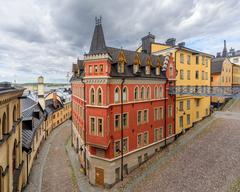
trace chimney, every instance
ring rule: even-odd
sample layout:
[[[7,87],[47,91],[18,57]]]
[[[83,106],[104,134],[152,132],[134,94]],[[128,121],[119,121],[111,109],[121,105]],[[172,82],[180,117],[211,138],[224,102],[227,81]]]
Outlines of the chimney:
[[[53,104],[56,109],[57,107],[57,94],[54,90],[53,95]]]
[[[174,38],[171,38],[167,39],[165,43],[167,44],[165,45],[174,46],[175,46],[176,43],[176,39]]]
[[[149,34],[141,39],[142,41],[142,52],[149,54],[151,54],[151,43],[154,43],[155,41],[155,36],[153,35],[149,32]]]
[[[39,76],[38,79],[38,99],[39,103],[43,109],[43,110],[45,109],[45,105],[44,90],[44,78],[41,76]]]

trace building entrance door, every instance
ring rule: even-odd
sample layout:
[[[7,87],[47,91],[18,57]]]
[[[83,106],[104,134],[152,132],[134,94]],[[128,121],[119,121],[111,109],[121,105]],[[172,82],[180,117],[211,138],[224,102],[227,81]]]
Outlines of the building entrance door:
[[[96,185],[104,185],[104,169],[98,168],[96,166],[95,171],[95,181]]]

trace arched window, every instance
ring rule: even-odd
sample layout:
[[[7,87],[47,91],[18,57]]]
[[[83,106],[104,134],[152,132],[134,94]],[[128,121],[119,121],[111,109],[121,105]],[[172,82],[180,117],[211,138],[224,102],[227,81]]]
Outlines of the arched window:
[[[159,92],[159,96],[160,98],[163,97],[163,89],[160,85]]]
[[[3,114],[2,123],[2,130],[3,134],[7,134],[7,124],[6,113]]]
[[[102,91],[100,87],[98,90],[98,105],[102,105]]]
[[[16,110],[16,106],[14,106],[13,111],[13,122],[16,121],[17,121],[17,115]]]
[[[127,94],[128,90],[127,92],[127,87],[124,87],[123,90],[123,101],[126,102],[127,101],[127,97],[128,93]]]
[[[15,140],[12,153],[12,170],[14,171],[17,167],[17,144],[16,140]]]
[[[0,191],[4,191],[3,185],[3,181],[2,176],[3,170],[1,166],[0,167]]]
[[[150,87],[147,87],[146,92],[146,99],[150,99]]]
[[[1,117],[0,119],[0,141],[2,138],[2,133],[3,135],[2,126]],[[1,178],[1,173],[0,176]],[[1,188],[0,187],[0,189],[1,189]]]
[[[140,96],[141,99],[144,99],[144,87],[141,87]]]
[[[135,87],[134,92],[134,99],[137,100],[138,100],[139,96],[139,91],[138,87]]]
[[[114,96],[114,102],[119,102],[120,100],[120,89],[118,87],[115,89]]]
[[[95,92],[93,88],[92,88],[90,92],[90,104],[93,105],[94,105],[95,101]]]
[[[154,89],[154,98],[157,99],[158,97],[158,88],[156,86]]]

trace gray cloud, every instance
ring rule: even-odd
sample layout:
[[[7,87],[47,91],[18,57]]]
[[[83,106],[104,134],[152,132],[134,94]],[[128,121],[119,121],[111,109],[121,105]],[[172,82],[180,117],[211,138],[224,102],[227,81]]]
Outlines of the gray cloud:
[[[114,1],[110,0],[103,1],[91,0],[87,1],[81,0],[70,0],[66,1],[50,0],[22,0],[24,1],[13,0],[0,7],[0,62],[5,64],[0,66],[0,81],[6,80],[11,81],[15,79],[18,81],[35,81],[38,75],[44,75],[49,82],[65,81],[66,73],[71,71],[71,64],[75,61],[77,57],[81,58],[84,52],[88,52],[92,35],[94,28],[94,20],[95,16],[102,16],[106,42],[108,46],[122,47],[130,49],[136,49],[140,44],[140,39],[149,32],[153,33],[156,37],[158,41],[162,42],[171,37],[176,37],[178,41],[186,41],[187,45],[193,48],[208,52],[214,54],[222,49],[222,43],[223,39],[227,39],[229,44],[239,49],[240,47],[240,23],[239,16],[240,2],[236,0],[178,0],[180,1],[168,0],[158,1],[134,0],[130,1],[124,0],[118,0]]]

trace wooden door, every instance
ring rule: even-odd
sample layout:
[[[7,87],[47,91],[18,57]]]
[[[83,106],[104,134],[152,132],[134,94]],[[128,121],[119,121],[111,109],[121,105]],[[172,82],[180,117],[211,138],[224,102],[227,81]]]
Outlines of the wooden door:
[[[104,185],[104,169],[98,168],[96,166],[95,171],[95,181],[96,185]]]

